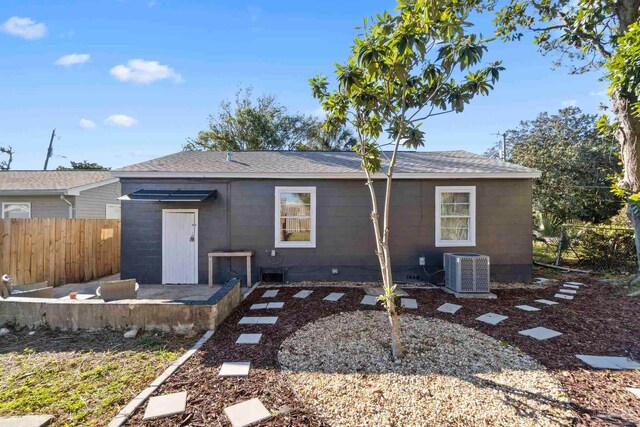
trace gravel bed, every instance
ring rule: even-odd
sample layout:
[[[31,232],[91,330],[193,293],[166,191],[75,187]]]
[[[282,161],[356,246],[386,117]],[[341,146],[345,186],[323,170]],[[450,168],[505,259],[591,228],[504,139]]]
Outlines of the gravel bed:
[[[560,385],[542,366],[529,356],[486,335],[469,328],[437,319],[408,315],[401,316],[402,335],[407,353],[400,363],[395,363],[390,355],[389,334],[386,315],[382,312],[358,311],[330,316],[306,325],[283,342],[277,358],[290,381],[294,393],[332,426],[389,425],[413,426],[462,424],[469,425],[570,425],[572,417],[567,398]]]

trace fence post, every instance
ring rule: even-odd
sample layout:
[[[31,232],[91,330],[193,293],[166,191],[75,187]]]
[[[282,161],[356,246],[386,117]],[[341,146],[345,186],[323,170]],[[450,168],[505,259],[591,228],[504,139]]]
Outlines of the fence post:
[[[560,234],[560,240],[559,240],[557,253],[555,263],[556,266],[560,266],[564,239],[564,225],[561,225]]]

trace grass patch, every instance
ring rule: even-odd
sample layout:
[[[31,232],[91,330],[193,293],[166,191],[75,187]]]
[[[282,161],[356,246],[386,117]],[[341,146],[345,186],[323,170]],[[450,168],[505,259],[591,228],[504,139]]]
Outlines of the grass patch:
[[[144,334],[133,340],[124,339],[121,332],[108,331],[92,332],[57,332],[39,329],[33,336],[26,332],[18,332],[2,337],[3,343],[0,353],[0,364],[3,368],[3,374],[0,378],[0,416],[36,414],[49,414],[55,416],[54,425],[87,426],[107,425],[113,416],[172,362],[194,343],[196,339],[167,335]]]

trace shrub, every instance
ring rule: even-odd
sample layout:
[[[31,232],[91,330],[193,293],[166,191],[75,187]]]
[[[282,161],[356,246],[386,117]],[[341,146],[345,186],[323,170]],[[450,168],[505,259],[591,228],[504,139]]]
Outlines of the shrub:
[[[591,268],[598,270],[614,271],[621,272],[631,272],[635,270],[636,258],[636,251],[633,230],[619,227],[603,226],[592,226],[582,228],[573,239],[572,245],[579,258],[581,264],[585,264]]]

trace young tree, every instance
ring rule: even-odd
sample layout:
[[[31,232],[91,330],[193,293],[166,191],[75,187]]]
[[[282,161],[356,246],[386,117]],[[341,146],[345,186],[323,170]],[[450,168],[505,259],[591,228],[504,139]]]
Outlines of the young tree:
[[[605,76],[610,81],[609,93],[611,100],[611,108],[616,120],[613,130],[620,145],[624,171],[617,186],[620,193],[626,195],[628,203],[628,215],[634,225],[638,258],[638,271],[640,275],[640,116],[639,112],[640,88],[640,0],[619,0],[615,1],[599,0],[508,0],[506,4],[498,9],[495,20],[498,35],[507,40],[520,40],[523,36],[523,29],[536,33],[534,40],[542,54],[553,53],[560,54],[555,64],[571,63],[570,73],[578,74],[593,70],[601,70],[605,67]],[[497,0],[479,1],[479,9],[498,7]]]
[[[466,31],[471,25],[467,20],[472,5],[467,1],[453,2],[446,0],[399,0],[395,14],[384,12],[371,20],[365,19],[362,34],[356,37],[346,64],[336,65],[337,89],[329,91],[326,77],[318,76],[310,80],[314,96],[319,99],[327,115],[326,127],[329,129],[350,124],[356,131],[358,142],[354,148],[360,157],[372,203],[371,219],[376,241],[375,252],[379,261],[385,294],[381,298],[387,311],[391,327],[391,345],[394,358],[401,358],[404,354],[396,308],[396,294],[392,274],[389,219],[393,176],[400,147],[415,149],[424,145],[424,132],[420,127],[429,117],[452,112],[460,113],[476,95],[488,95],[503,68],[496,62],[480,67],[487,40]],[[379,211],[374,180],[381,177],[386,180],[383,208]],[[383,129],[387,130],[390,143],[380,143]],[[388,145],[392,148],[388,155],[382,149]]]
[[[10,146],[5,147],[1,146],[0,147],[0,153],[4,154],[8,156],[9,157],[5,160],[0,161],[0,171],[5,170],[10,170],[11,164],[13,160],[13,156],[15,153],[12,147]]]

